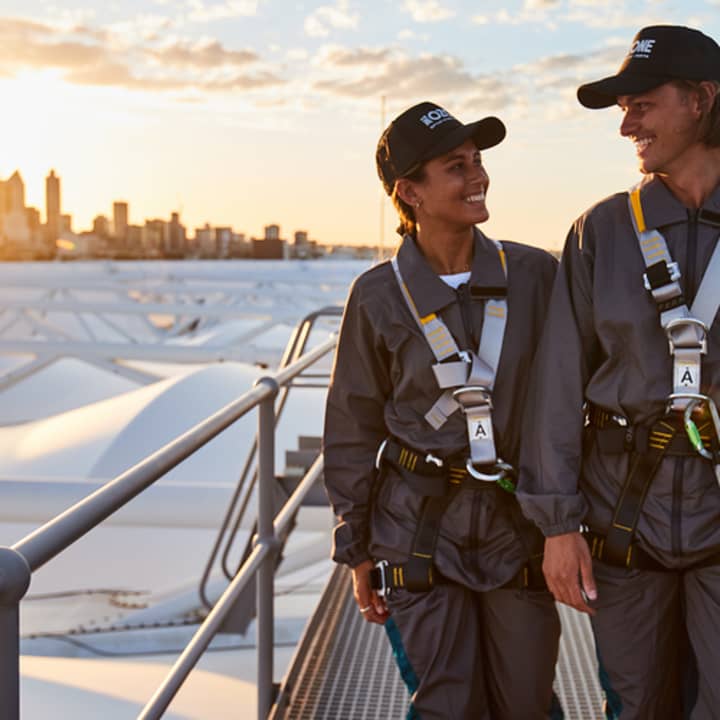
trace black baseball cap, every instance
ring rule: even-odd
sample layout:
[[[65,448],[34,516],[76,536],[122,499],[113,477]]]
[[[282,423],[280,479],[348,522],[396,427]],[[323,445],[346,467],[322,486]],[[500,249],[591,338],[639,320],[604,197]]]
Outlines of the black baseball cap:
[[[376,156],[377,172],[388,195],[392,194],[396,180],[410,174],[426,161],[448,152],[471,138],[480,150],[496,146],[504,139],[506,132],[504,124],[496,117],[490,116],[466,125],[460,122],[446,110],[435,103],[423,102],[408,109],[391,122],[382,135],[377,145]]]
[[[644,28],[635,36],[629,51],[616,75],[583,85],[576,91],[580,103],[591,109],[605,108],[616,104],[618,96],[639,94],[653,89],[672,80],[720,80],[720,48],[714,40],[697,30],[681,26],[657,25]]]

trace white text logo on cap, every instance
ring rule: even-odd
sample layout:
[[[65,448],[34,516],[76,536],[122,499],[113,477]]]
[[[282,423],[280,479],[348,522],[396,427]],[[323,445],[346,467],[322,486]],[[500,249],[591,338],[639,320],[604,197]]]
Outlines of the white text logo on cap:
[[[442,108],[438,107],[429,111],[424,115],[420,119],[423,124],[431,129],[434,129],[445,121],[453,119],[451,115],[445,110]]]
[[[647,38],[638,40],[631,47],[629,54],[633,55],[633,57],[644,58],[649,58],[656,40]]]

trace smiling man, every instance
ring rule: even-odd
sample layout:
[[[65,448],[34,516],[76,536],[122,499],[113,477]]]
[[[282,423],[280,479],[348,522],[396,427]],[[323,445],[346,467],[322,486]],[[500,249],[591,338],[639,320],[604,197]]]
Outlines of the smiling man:
[[[569,233],[538,357],[526,428],[518,496],[524,511],[546,535],[543,572],[556,599],[591,615],[607,698],[606,717],[626,720],[717,719],[720,688],[714,677],[720,662],[720,510],[718,417],[714,402],[720,402],[720,323],[714,321],[720,302],[720,250],[715,252],[720,228],[720,49],[715,41],[697,30],[676,26],[652,26],[639,31],[617,75],[579,87],[578,99],[591,109],[620,106],[620,134],[634,144],[643,179],[636,187],[599,202],[576,221]]]

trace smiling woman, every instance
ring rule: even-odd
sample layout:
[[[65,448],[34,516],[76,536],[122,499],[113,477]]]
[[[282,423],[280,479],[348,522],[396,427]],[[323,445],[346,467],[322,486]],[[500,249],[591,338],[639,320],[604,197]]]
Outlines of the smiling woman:
[[[493,241],[475,226],[489,219],[486,197],[489,181],[480,151],[498,145],[505,137],[505,124],[493,116],[465,125],[435,103],[423,102],[401,113],[384,132],[375,151],[378,176],[399,210],[403,238],[396,256],[356,279],[346,306],[327,405],[324,442],[326,487],[338,518],[334,538],[334,559],[352,567],[355,601],[365,621],[384,625],[402,667],[416,713],[426,719],[453,717],[462,720],[545,720],[558,708],[551,693],[560,626],[552,599],[543,583],[540,564],[542,537],[521,514],[513,495],[525,389],[556,266],[549,254],[517,243]]]

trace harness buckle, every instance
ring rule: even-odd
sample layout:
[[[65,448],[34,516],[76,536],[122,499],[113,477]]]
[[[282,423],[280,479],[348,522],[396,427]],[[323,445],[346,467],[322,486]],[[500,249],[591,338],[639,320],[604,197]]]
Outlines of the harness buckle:
[[[375,567],[377,570],[377,576],[379,580],[380,587],[375,589],[376,594],[380,597],[387,597],[390,593],[391,588],[388,586],[386,576],[386,570],[389,564],[388,560],[381,560],[375,563]]]
[[[676,318],[667,323],[664,328],[669,344],[670,355],[675,355],[676,347],[681,347],[687,349],[696,349],[702,354],[707,354],[707,337],[708,327],[700,320],[693,317],[687,317],[683,318]],[[694,332],[696,342],[688,342],[685,338],[680,345],[676,344],[675,338],[673,336],[673,331],[688,326],[693,327],[702,332],[700,340]]]
[[[680,279],[681,275],[680,269],[678,263],[674,261],[669,262],[665,262],[670,281],[671,282],[675,282]],[[653,288],[646,271],[643,275],[643,283],[646,290],[652,293]]]
[[[375,462],[375,468],[380,471],[381,464],[388,441],[388,438],[385,438],[380,445],[377,452]]]
[[[436,456],[431,453],[428,453],[425,458],[425,464],[434,463],[437,467],[442,468],[444,464],[442,459]]]
[[[453,391],[452,396],[465,411],[476,406],[486,406],[492,410],[492,400],[491,391],[485,386],[475,385],[477,386],[467,386],[461,387]]]

